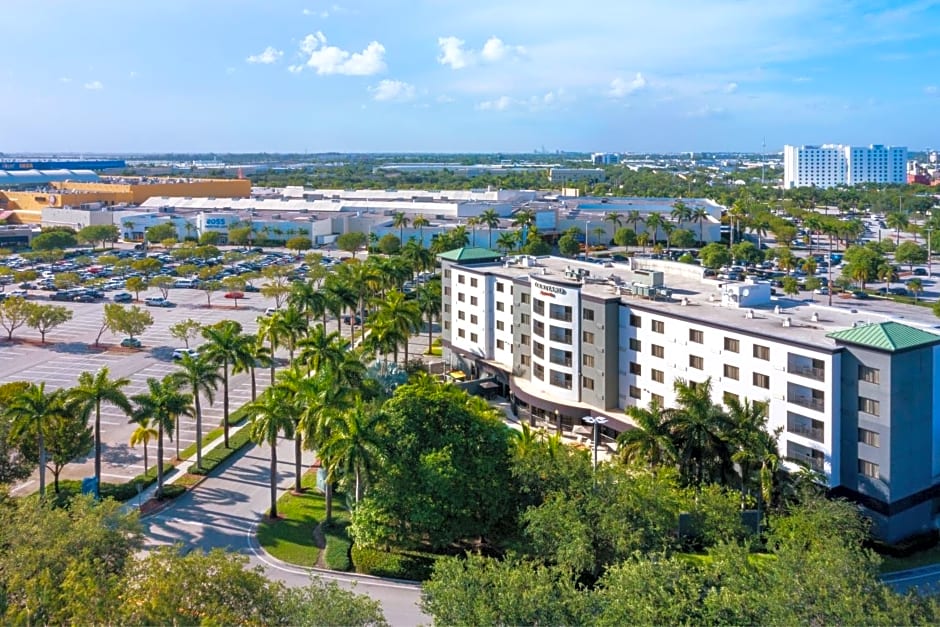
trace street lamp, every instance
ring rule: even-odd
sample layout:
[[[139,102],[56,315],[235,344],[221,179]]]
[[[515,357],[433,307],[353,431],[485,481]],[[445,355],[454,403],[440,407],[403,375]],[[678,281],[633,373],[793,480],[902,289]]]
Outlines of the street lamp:
[[[927,276],[932,278],[932,268],[931,259],[932,255],[931,242],[931,234],[933,227],[930,222],[932,215],[930,211],[926,211],[925,214],[926,219],[925,222],[928,225],[926,229],[927,235]]]
[[[556,430],[557,435],[561,435],[562,428],[560,414],[559,410],[555,409],[554,411]]]
[[[586,223],[585,238],[585,253],[586,255],[590,254],[589,239],[590,227],[591,221],[587,219]]]
[[[601,416],[586,416],[582,418],[583,422],[593,425],[593,470],[596,475],[596,471],[598,458],[598,446],[599,426],[608,422],[608,418]],[[596,484],[596,477],[595,479],[595,486]]]

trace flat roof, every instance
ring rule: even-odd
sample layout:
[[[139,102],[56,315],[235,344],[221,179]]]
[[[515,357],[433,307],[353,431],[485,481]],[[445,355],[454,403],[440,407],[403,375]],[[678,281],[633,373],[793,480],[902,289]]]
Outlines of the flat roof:
[[[624,283],[632,270],[628,263],[610,262],[603,264],[556,257],[536,257],[536,267],[525,267],[521,264],[506,265],[507,258],[498,263],[475,263],[462,266],[466,271],[491,274],[509,279],[531,279],[579,288],[583,295],[601,300],[616,299],[632,307],[684,319],[699,320],[704,324],[723,327],[736,332],[765,336],[828,351],[839,350],[839,343],[830,334],[863,325],[888,322],[899,323],[940,337],[940,322],[929,308],[909,305],[875,297],[864,300],[848,299],[833,296],[832,306],[827,306],[828,296],[816,296],[817,300],[773,296],[765,306],[735,308],[721,305],[719,287],[730,282],[704,278],[697,279],[679,274],[685,263],[657,261],[656,266],[643,267],[643,258],[637,258],[637,268],[663,272],[665,288],[672,292],[671,299],[650,299],[633,295],[621,295],[613,279],[618,278]],[[585,270],[590,274],[587,283],[565,276],[568,268]],[[754,312],[753,318],[747,316],[749,310]],[[784,326],[785,319],[789,319],[789,326]]]

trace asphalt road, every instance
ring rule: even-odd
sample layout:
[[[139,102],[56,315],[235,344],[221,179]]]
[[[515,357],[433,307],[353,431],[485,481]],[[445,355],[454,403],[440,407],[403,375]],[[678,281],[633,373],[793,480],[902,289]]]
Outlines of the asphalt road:
[[[937,594],[940,590],[940,565],[933,565],[886,574],[881,577],[881,581],[897,592],[902,594],[915,589],[922,594]]]
[[[298,587],[307,585],[314,570],[287,565],[269,556],[259,547],[255,538],[255,529],[270,505],[269,480],[270,448],[252,446],[247,452],[224,465],[218,475],[208,478],[198,487],[181,496],[167,509],[143,519],[148,546],[181,544],[187,549],[207,550],[216,547],[248,555],[252,564],[261,566],[269,578],[279,580],[290,586]],[[380,601],[389,624],[397,626],[412,626],[430,623],[430,618],[419,611],[420,585],[394,582],[375,578],[316,571],[316,575],[331,580]],[[281,440],[278,446],[278,480],[281,493],[293,485],[293,441]],[[305,469],[314,460],[311,452],[304,452]]]

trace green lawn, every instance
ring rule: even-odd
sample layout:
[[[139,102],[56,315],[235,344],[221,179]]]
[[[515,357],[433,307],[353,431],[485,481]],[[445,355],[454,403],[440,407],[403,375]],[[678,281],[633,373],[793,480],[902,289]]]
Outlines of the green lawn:
[[[260,545],[273,556],[288,563],[308,567],[315,566],[319,560],[321,549],[316,544],[313,534],[316,527],[325,517],[325,498],[316,489],[316,475],[308,474],[303,477],[302,484],[307,491],[300,495],[286,493],[278,501],[279,520],[275,521],[264,520],[259,526],[257,535]],[[348,541],[345,536],[344,527],[325,530],[327,554],[331,559],[327,560],[331,567],[343,567],[344,561],[338,554],[348,551]],[[340,500],[334,497],[334,524],[348,520],[348,513],[339,509]]]

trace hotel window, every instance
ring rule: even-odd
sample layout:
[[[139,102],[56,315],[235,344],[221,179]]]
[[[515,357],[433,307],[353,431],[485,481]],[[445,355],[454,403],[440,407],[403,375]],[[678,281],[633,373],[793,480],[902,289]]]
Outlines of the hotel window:
[[[550,348],[549,353],[549,359],[551,363],[567,367],[572,367],[572,355],[571,351],[566,351],[554,348]]]
[[[589,390],[594,390],[594,379],[586,377],[582,377],[582,387]]]
[[[858,472],[862,475],[871,478],[879,479],[879,473],[880,469],[878,464],[866,460],[860,459],[858,461]]]
[[[504,303],[500,301],[497,301],[496,304],[496,310],[499,311],[504,311]]]
[[[500,320],[499,320],[497,321],[496,322],[496,329],[501,331],[504,330],[504,322]]]
[[[476,296],[471,296],[471,297],[470,301],[472,306],[476,306],[478,304],[478,300]]]
[[[549,339],[554,342],[568,344],[572,344],[572,330],[552,325],[549,328]]]
[[[519,360],[520,358],[520,365],[521,365],[525,366],[530,365],[530,356],[525,354],[521,354]]]
[[[520,296],[520,302],[523,304],[528,304],[530,301],[530,295],[527,293],[522,293]]]
[[[586,308],[583,308],[583,319],[587,321],[593,321],[594,319],[594,310],[589,308],[584,307]]]
[[[656,369],[651,369],[651,377],[655,382],[660,383],[664,383],[664,372]]]
[[[629,366],[629,370],[630,374],[641,376],[642,374],[642,369],[641,365],[635,362],[630,362]]]
[[[642,394],[640,388],[636,386],[629,386],[629,396],[634,399],[641,399]]]
[[[463,275],[458,275],[458,283],[463,284],[465,283],[465,276]]]
[[[730,352],[739,353],[740,351],[740,344],[739,340],[732,338],[724,337],[724,349]]]
[[[704,338],[703,331],[695,329],[689,329],[689,341],[700,344],[703,343]]]
[[[449,330],[450,328],[450,322],[445,320],[444,323],[444,328],[445,330]]]
[[[465,319],[465,312],[461,310],[457,312],[458,319],[463,320]]]
[[[451,273],[450,269],[445,269],[444,272],[444,278],[450,278],[451,274]]]
[[[656,394],[650,394],[650,404],[655,405],[659,407],[663,407],[664,403],[664,397],[660,395]]]
[[[769,347],[755,344],[753,347],[753,357],[761,360],[770,361],[770,356]]]
[[[759,373],[753,373],[752,382],[754,386],[759,387],[765,389],[769,389],[770,385],[770,380],[769,376]]]
[[[862,428],[858,428],[858,442],[874,447],[880,447],[880,434],[877,432]]]
[[[530,342],[530,336],[526,334],[521,334],[520,337],[520,344],[524,346],[528,346]]]
[[[545,335],[544,330],[544,323],[537,320],[532,324],[533,330],[533,334],[542,337]]]
[[[700,370],[704,370],[704,361],[702,357],[693,355],[689,355],[689,367]]]
[[[459,302],[465,302],[465,297],[464,293],[458,293],[457,297]]]
[[[723,368],[723,376],[730,379],[735,380],[739,380],[739,368],[728,364],[725,364]]]
[[[538,299],[534,299],[533,306],[533,313],[540,315],[544,315],[544,301]]]
[[[880,369],[859,365],[858,370],[858,380],[874,384],[880,384]]]
[[[640,316],[633,314],[631,314],[629,318],[629,323],[631,327],[641,328],[642,324],[642,320]]]
[[[520,324],[527,325],[531,324],[530,323],[530,318],[529,314],[524,313],[520,313]]]
[[[496,348],[499,350],[503,350],[505,345],[503,341],[501,340],[497,340],[496,343]]]
[[[567,389],[572,389],[572,375],[569,373],[565,373],[553,370],[550,370],[550,377],[549,381],[551,385]]]
[[[566,306],[554,304],[549,304],[549,317],[555,320],[570,322],[572,321],[572,309],[570,306]]]
[[[470,286],[474,288],[476,288],[478,284],[478,280],[475,278],[471,278],[470,282]]]
[[[462,338],[465,337],[465,330],[461,328],[459,329],[458,330],[458,336]]]
[[[863,397],[858,397],[858,405],[859,411],[875,416],[880,416],[880,403],[876,400]]]
[[[653,356],[659,358],[664,358],[664,346],[652,344],[651,347],[651,351]]]
[[[652,320],[652,331],[660,334],[664,333],[664,321],[658,320]]]
[[[544,379],[544,367],[536,362],[533,366],[533,373],[536,378],[540,379]]]
[[[496,291],[499,292],[504,292],[504,284],[501,282],[497,282],[496,285]]]
[[[539,358],[544,358],[544,345],[537,341],[533,343],[533,355]]]
[[[640,352],[642,347],[641,341],[635,338],[629,338],[629,348],[636,352]]]
[[[478,322],[478,318],[477,316],[472,314],[470,317],[470,320],[472,324],[477,324]]]
[[[450,305],[449,304],[445,304],[443,309],[444,313],[450,313],[451,309]]]
[[[594,344],[594,335],[592,332],[584,331],[582,333],[582,343]]]
[[[444,296],[449,296],[451,292],[450,287],[444,287],[443,290]]]
[[[595,360],[593,355],[584,354],[582,357],[582,366],[587,367],[593,368],[594,366]]]
[[[478,342],[478,337],[476,333],[471,333],[470,338],[471,342],[476,343]]]

